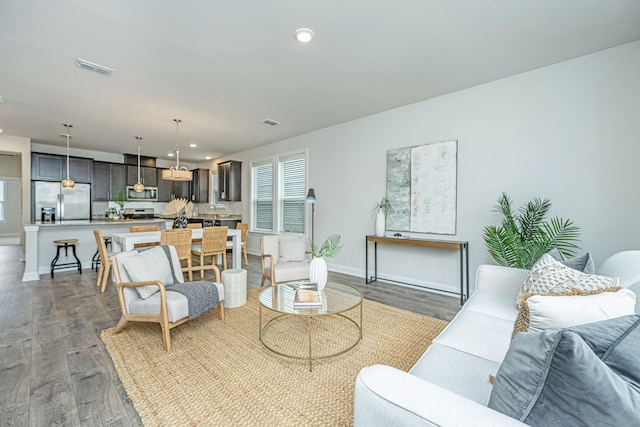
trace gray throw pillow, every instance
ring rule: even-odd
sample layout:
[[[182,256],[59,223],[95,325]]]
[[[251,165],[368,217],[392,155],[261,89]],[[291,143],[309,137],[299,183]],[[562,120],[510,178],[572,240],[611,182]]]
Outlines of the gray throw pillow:
[[[305,248],[305,242],[303,238],[295,236],[282,236],[278,238],[279,250],[279,258],[278,262],[282,263],[287,262],[298,262],[305,261],[306,257]]]
[[[588,252],[580,256],[572,258],[566,258],[555,246],[547,253],[555,259],[568,267],[569,267],[588,274],[595,274],[595,265],[592,257],[590,253]]]
[[[568,328],[517,334],[497,374],[489,402],[489,407],[532,426],[568,425],[621,426],[640,418],[640,316],[632,315]]]
[[[122,258],[121,262],[129,277],[134,282],[154,281],[157,280],[161,282],[166,286],[174,283],[174,278],[171,266],[164,249],[158,245],[150,249],[142,251],[137,255]],[[146,299],[159,291],[159,287],[155,285],[136,286],[135,288],[141,298]]]

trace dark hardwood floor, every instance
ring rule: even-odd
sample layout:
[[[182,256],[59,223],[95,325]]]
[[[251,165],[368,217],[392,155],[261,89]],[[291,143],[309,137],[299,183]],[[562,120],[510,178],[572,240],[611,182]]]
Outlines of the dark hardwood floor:
[[[111,281],[103,295],[95,285],[97,273],[91,270],[83,270],[81,275],[77,272],[56,272],[54,280],[44,274],[40,281],[22,282],[23,266],[20,246],[0,246],[0,426],[137,426],[141,423],[118,378],[110,358],[99,336],[102,330],[115,326],[120,314],[114,285]],[[331,273],[330,278],[351,284],[362,290],[365,298],[450,321],[459,309],[459,300],[455,298],[385,283],[365,285],[363,278]],[[258,256],[250,256],[248,270],[248,288],[258,288],[260,283],[260,264]]]

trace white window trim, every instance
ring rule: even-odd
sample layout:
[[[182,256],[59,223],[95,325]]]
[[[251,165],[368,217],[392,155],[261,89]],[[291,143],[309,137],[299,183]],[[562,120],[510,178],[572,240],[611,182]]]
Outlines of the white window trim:
[[[256,215],[254,202],[255,198],[255,187],[256,183],[253,175],[254,167],[266,164],[270,164],[274,167],[276,156],[269,156],[262,158],[250,161],[250,181],[251,185],[250,208],[250,227],[252,232],[267,233],[273,234],[276,228],[274,222],[276,218],[273,218],[271,230],[255,228]],[[276,178],[275,170],[273,168],[272,183],[272,201],[274,200],[275,190],[275,176]]]
[[[309,167],[308,148],[304,148],[275,154],[273,155],[252,160],[250,162],[251,195],[250,218],[251,231],[259,233],[282,234],[293,234],[306,236],[309,225],[308,226],[309,219],[308,208],[305,204],[305,208],[304,233],[289,233],[281,230],[280,209],[280,197],[281,191],[280,186],[279,165],[281,159],[297,155],[303,155],[305,159],[305,186],[308,191],[308,179]],[[263,164],[271,162],[273,170],[272,193],[273,209],[272,226],[272,230],[254,229],[255,220],[254,201],[255,183],[253,177],[253,167]]]
[[[0,202],[0,224],[6,224],[7,222],[7,213],[6,208],[7,198],[8,184],[8,180],[0,178],[0,180],[2,183],[2,187],[0,191],[2,191],[2,198]]]
[[[305,235],[307,227],[306,225],[307,221],[306,204],[306,197],[308,186],[307,172],[308,166],[308,160],[306,150],[301,151],[296,151],[290,154],[281,154],[277,156],[277,160],[278,176],[277,174],[278,186],[277,209],[278,213],[277,222],[278,226],[277,228],[279,233],[284,234],[290,234]],[[301,157],[304,161],[304,186],[303,194],[299,198],[285,198],[284,193],[283,174],[281,169],[283,162],[284,162],[290,159],[299,159]],[[288,231],[284,231],[284,213],[281,208],[282,208],[284,200],[298,200],[303,203],[303,229],[302,233],[297,233]]]

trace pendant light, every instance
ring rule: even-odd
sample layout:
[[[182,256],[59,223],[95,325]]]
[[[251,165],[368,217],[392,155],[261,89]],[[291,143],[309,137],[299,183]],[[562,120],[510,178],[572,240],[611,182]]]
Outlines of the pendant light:
[[[62,188],[74,188],[75,184],[74,180],[70,179],[69,174],[69,141],[71,137],[70,133],[70,129],[74,125],[67,123],[63,123],[63,125],[66,129],[66,134],[59,134],[60,137],[66,137],[67,161],[66,159],[67,173],[67,177],[61,181]]]
[[[167,170],[162,170],[162,177],[164,180],[179,181],[192,181],[192,172],[185,167],[180,167],[179,162],[180,149],[179,148],[179,139],[176,145],[176,165],[171,167]],[[177,136],[179,133],[179,124],[183,121],[179,119],[172,119],[176,124],[176,128]]]
[[[138,193],[139,193],[143,192],[144,188],[144,186],[141,182],[140,167],[140,144],[143,138],[139,136],[134,136],[137,141],[137,167],[138,165],[137,174],[137,182],[133,187],[134,191]]]

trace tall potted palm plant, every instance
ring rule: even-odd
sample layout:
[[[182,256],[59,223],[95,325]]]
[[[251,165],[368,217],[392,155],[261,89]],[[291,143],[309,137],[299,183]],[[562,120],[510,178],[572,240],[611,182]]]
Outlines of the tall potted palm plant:
[[[487,248],[492,257],[501,265],[529,269],[544,254],[554,247],[566,256],[575,256],[575,250],[579,248],[574,242],[579,240],[580,230],[571,220],[554,217],[545,222],[546,215],[551,205],[550,200],[546,199],[535,198],[516,212],[512,211],[512,201],[506,193],[502,194],[493,210],[502,214],[503,218],[500,226],[488,226],[484,228],[483,237]]]

